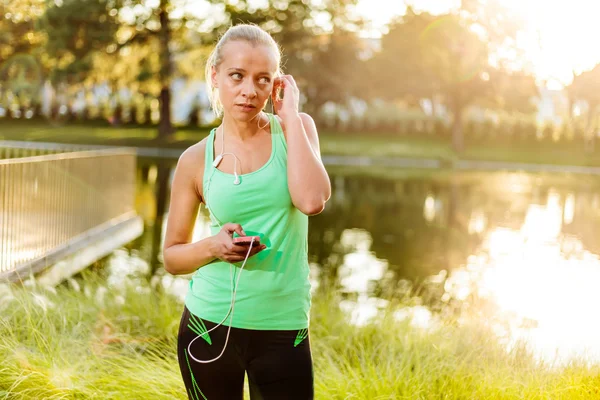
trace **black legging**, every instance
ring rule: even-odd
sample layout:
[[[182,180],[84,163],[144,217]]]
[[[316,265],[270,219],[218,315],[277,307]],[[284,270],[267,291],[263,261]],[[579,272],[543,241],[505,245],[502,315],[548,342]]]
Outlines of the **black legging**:
[[[222,356],[216,361],[207,364],[195,362],[188,354],[188,345],[196,337],[213,328],[216,324],[199,318],[190,313],[186,306],[182,315],[178,337],[178,359],[183,379],[189,398],[193,400],[232,400],[243,399],[244,378],[246,371],[249,379],[250,396],[252,400],[291,399],[306,400],[314,398],[312,359],[307,330],[252,330],[231,328],[228,344]],[[217,357],[223,349],[228,327],[222,324],[210,333],[194,341],[190,349],[193,356],[198,359],[207,360]]]

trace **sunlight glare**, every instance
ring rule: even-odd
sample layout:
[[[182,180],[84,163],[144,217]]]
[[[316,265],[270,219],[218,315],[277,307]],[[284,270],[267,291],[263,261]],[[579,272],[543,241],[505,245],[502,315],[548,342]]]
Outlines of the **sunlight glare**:
[[[524,31],[518,35],[517,46],[525,51],[527,60],[514,60],[529,65],[538,78],[554,88],[559,88],[571,81],[573,71],[579,73],[584,70],[589,70],[600,61],[600,52],[594,51],[592,39],[600,34],[600,26],[596,21],[600,11],[600,2],[587,0],[557,1],[529,0],[500,0],[500,4],[516,14],[516,17],[524,22]],[[365,36],[377,37],[386,32],[385,26],[395,17],[405,12],[406,6],[412,6],[417,12],[426,11],[436,15],[455,10],[460,6],[460,0],[409,0],[388,2],[383,0],[359,0],[355,11],[370,21]]]
[[[498,307],[490,321],[482,319],[481,323],[491,323],[495,331],[502,332],[500,321],[510,325],[510,347],[519,340],[525,340],[537,356],[546,362],[560,364],[575,359],[600,363],[600,320],[592,316],[596,314],[596,305],[600,300],[597,284],[600,279],[600,261],[598,256],[587,251],[577,238],[561,233],[563,216],[569,213],[572,220],[574,211],[568,211],[568,207],[573,207],[574,197],[567,196],[563,208],[559,194],[550,190],[545,205],[532,204],[528,209],[523,226],[518,230],[499,227],[489,233],[480,253],[470,257],[465,268],[453,272],[444,288],[456,298],[465,299],[467,293],[474,289],[479,298],[489,300]],[[562,251],[568,247],[568,256]]]
[[[560,1],[527,0],[502,0],[501,5],[516,13],[517,17],[525,22],[525,31],[518,39],[519,46],[527,52],[527,57],[533,65],[534,73],[542,80],[557,81],[564,85],[569,83],[572,78],[573,71],[580,72],[591,68],[600,61],[600,52],[595,51],[590,38],[597,36],[600,32],[597,17],[600,13],[600,2],[584,0]]]
[[[380,310],[389,304],[386,300],[370,296],[370,284],[381,280],[388,268],[387,262],[377,259],[370,250],[372,239],[368,232],[358,229],[347,229],[342,233],[340,241],[343,246],[352,250],[344,256],[344,261],[339,270],[340,283],[345,293],[353,294],[354,297],[340,301],[340,309],[348,315],[350,323],[359,326],[365,325],[379,314]]]

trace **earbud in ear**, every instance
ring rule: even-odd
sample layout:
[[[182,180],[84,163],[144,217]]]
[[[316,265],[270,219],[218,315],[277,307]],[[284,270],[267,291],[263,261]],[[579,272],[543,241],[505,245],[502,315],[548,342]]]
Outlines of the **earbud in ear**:
[[[218,167],[218,166],[223,158],[223,157],[220,153],[215,159],[213,163],[213,167]]]

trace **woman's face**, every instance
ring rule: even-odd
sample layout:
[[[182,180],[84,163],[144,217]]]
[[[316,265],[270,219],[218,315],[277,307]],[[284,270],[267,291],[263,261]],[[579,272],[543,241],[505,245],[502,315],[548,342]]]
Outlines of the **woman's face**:
[[[212,83],[219,91],[219,97],[225,113],[237,120],[247,121],[255,117],[265,106],[272,92],[276,72],[278,68],[276,55],[271,47],[264,45],[253,45],[246,41],[230,41],[223,48],[222,63],[212,70]]]

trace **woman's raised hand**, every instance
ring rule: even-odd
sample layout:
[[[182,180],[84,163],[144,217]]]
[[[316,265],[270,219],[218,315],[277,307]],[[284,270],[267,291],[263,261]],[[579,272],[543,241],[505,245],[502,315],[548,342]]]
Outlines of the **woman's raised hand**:
[[[282,75],[275,80],[272,98],[273,103],[276,114],[280,116],[285,121],[289,118],[294,118],[298,116],[299,110],[299,90],[295,81],[292,75]],[[277,97],[277,88],[280,88],[284,91],[282,100]]]

